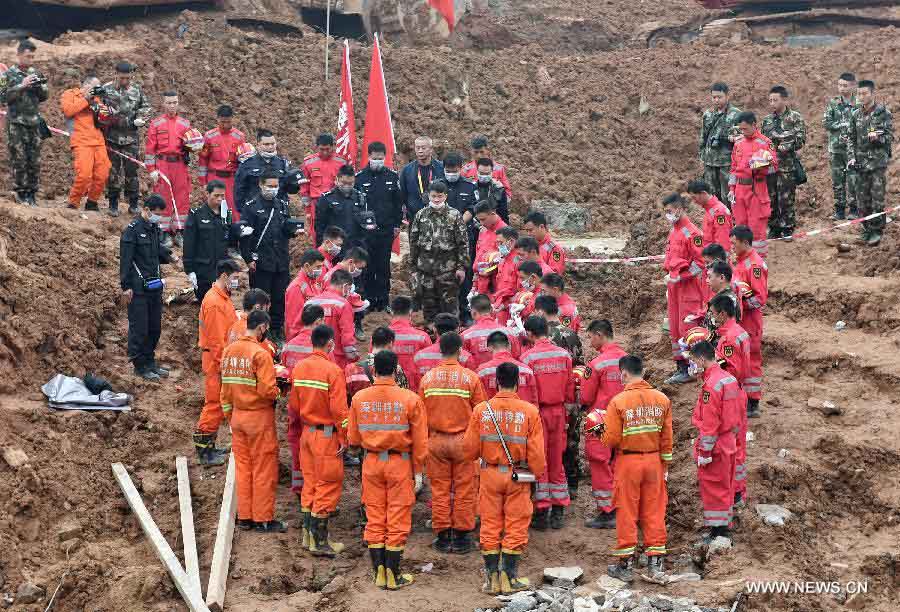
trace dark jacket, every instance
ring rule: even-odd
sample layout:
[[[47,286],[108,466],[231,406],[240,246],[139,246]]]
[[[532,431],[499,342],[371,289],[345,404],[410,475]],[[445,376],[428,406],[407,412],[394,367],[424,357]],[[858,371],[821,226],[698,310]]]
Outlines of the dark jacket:
[[[365,196],[368,207],[375,215],[379,233],[383,234],[392,233],[394,229],[399,228],[403,218],[403,196],[401,191],[398,172],[385,168],[377,172],[368,167],[356,174],[356,188]]]
[[[493,202],[497,213],[504,222],[509,223],[508,198],[505,190],[502,186],[498,187],[492,181],[486,184],[476,183],[478,201],[488,200]]]
[[[232,211],[227,208],[226,219],[222,218],[220,214],[205,204],[191,210],[188,215],[184,232],[184,249],[183,253],[184,269],[187,274],[196,273],[198,280],[214,282],[217,276],[217,262],[226,258],[226,251],[229,245],[236,242],[239,236],[239,226],[232,224]]]
[[[144,290],[144,281],[162,277],[160,265],[164,263],[172,263],[172,255],[169,249],[160,244],[160,238],[161,234],[158,225],[152,224],[138,216],[124,230],[120,240],[120,286],[123,291],[131,289],[136,294],[151,293]],[[158,291],[152,293],[162,293]]]
[[[234,202],[238,211],[243,214],[242,209],[245,204],[259,195],[259,184],[260,176],[269,171],[274,171],[279,177],[279,187],[278,198],[287,200],[288,194],[295,194],[299,192],[300,169],[291,167],[290,162],[285,158],[277,156],[267,159],[258,154],[241,163],[235,176],[234,189]]]
[[[256,261],[257,269],[269,272],[281,272],[290,270],[289,251],[289,240],[295,236],[295,226],[288,222],[290,218],[288,201],[277,196],[270,201],[260,195],[246,203],[242,212],[240,226],[251,226],[254,230],[252,234],[240,239],[241,253],[244,260],[248,263]]]
[[[317,241],[317,246],[321,244],[326,228],[330,226],[342,228],[347,235],[347,247],[360,245],[366,232],[361,225],[361,213],[366,210],[366,203],[365,198],[358,190],[354,189],[349,196],[345,196],[337,187],[320,196],[316,204],[316,211],[315,226]]]
[[[455,182],[444,180],[448,187],[448,205],[463,214],[468,211],[472,216],[466,226],[469,239],[470,256],[473,255],[477,238],[476,223],[474,215],[474,207],[478,200],[476,183],[463,177],[461,177]]]
[[[400,179],[401,191],[406,208],[406,219],[412,221],[418,211],[429,204],[428,184],[419,185],[419,176],[418,172],[419,164],[416,159],[404,166],[400,173]],[[443,162],[432,159],[431,166],[431,181],[444,178]]]

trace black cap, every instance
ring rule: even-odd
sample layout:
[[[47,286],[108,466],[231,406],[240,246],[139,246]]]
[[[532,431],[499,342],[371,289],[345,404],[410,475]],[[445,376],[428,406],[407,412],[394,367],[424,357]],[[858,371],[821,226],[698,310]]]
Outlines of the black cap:
[[[132,73],[134,70],[134,66],[126,61],[121,61],[116,64],[115,69],[117,73],[124,74]]]

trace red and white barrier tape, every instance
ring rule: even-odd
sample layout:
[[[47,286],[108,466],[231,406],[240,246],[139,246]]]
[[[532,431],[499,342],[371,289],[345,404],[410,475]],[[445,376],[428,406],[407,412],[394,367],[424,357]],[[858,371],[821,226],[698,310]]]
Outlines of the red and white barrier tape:
[[[664,260],[665,255],[654,255],[650,256],[622,258],[594,259],[590,258],[568,259],[565,261],[573,263],[633,263]]]

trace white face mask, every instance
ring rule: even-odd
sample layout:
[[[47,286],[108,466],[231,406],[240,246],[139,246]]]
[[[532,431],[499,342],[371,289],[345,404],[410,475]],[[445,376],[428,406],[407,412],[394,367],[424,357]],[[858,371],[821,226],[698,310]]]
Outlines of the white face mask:
[[[452,173],[449,172],[445,172],[445,177],[448,182],[454,182],[454,183],[458,181],[460,177],[460,173],[456,172]]]
[[[506,257],[510,252],[511,250],[509,246],[505,244],[500,244],[502,245],[498,245],[498,251],[502,257]]]
[[[492,180],[492,175],[488,174],[487,175],[483,174],[479,174],[478,177],[478,182],[482,184],[486,184],[491,182]]]
[[[338,255],[341,251],[342,247],[339,245],[332,243],[328,246],[326,248],[327,252],[333,256],[334,256]]]
[[[274,198],[277,194],[280,188],[277,187],[261,187],[261,193],[264,198],[270,200]]]
[[[385,166],[385,160],[381,159],[370,159],[369,164],[370,168],[374,171],[378,171],[382,170]]]
[[[693,361],[694,360],[689,360],[688,371],[688,375],[692,377],[696,376],[703,371],[698,364]]]
[[[237,290],[239,287],[239,279],[237,278],[231,278],[229,281],[229,286],[231,290]]]
[[[148,218],[147,220],[150,224],[157,225],[161,222],[162,218],[159,214],[151,213]]]
[[[529,290],[529,291],[533,289],[534,287],[534,283],[530,281],[526,280],[525,280],[521,282],[522,289]]]
[[[274,150],[270,152],[263,151],[259,151],[259,155],[264,158],[266,159],[270,159],[276,156],[277,151],[275,150]]]
[[[353,278],[357,278],[361,276],[363,272],[362,268],[355,267],[350,273]]]
[[[679,217],[673,213],[667,213],[666,212],[665,217],[672,225],[678,221]]]
[[[430,205],[435,208],[441,208],[446,205],[446,200],[439,201],[431,200]]]
[[[345,196],[348,196],[352,194],[353,190],[353,186],[341,185],[339,185],[338,188],[341,193]]]

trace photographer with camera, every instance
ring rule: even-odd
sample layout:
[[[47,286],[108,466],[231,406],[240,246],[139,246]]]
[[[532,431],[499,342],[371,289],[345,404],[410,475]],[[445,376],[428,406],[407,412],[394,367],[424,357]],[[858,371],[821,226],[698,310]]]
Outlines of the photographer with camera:
[[[35,207],[35,194],[38,188],[38,179],[40,171],[40,156],[41,140],[51,135],[39,113],[39,104],[48,99],[47,79],[32,66],[36,46],[27,39],[21,42],[17,49],[17,63],[4,72],[0,74],[0,103],[6,104],[7,116],[6,137],[9,155],[9,162],[13,177],[17,203]]]
[[[115,119],[105,132],[107,147],[113,151],[121,153],[133,159],[140,159],[140,140],[139,129],[148,123],[151,110],[149,101],[138,84],[132,81],[134,66],[124,60],[115,65],[116,78],[104,85],[105,94],[104,99],[118,110]],[[120,155],[113,154],[110,159],[112,166],[106,190],[110,216],[118,216],[120,191],[124,183],[124,192],[129,204],[129,214],[138,212],[139,191],[138,164]]]
[[[146,198],[138,216],[125,228],[120,241],[120,284],[122,292],[122,301],[128,306],[128,355],[137,375],[149,381],[157,381],[168,376],[168,370],[159,366],[155,359],[155,350],[160,337],[161,327],[163,284],[160,265],[177,262],[178,258],[160,243],[160,212],[166,208],[166,203],[159,194],[153,193]]]
[[[89,72],[84,79],[80,88],[70,88],[61,95],[61,108],[70,126],[70,145],[73,153],[74,179],[69,196],[68,207],[74,209],[80,208],[82,197],[87,196],[85,211],[99,211],[98,201],[105,188],[111,165],[106,149],[106,141],[100,127],[111,123],[114,111],[101,101],[104,91],[98,78]]]

